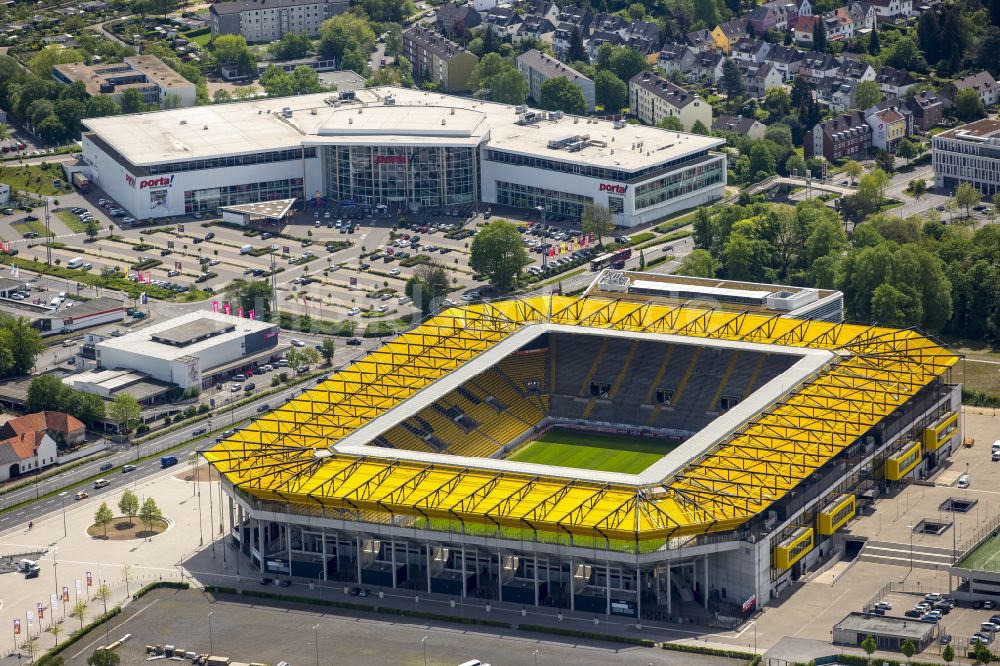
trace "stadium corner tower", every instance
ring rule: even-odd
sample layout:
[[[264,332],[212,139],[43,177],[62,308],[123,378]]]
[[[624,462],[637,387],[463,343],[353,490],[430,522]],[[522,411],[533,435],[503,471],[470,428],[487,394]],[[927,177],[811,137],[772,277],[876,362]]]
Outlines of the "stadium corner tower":
[[[919,331],[798,319],[764,313],[607,297],[550,295],[446,308],[203,453],[221,474],[230,540],[263,574],[299,576],[325,585],[367,585],[437,594],[656,620],[687,618],[738,621],[808,570],[843,550],[842,526],[893,483],[927,474],[961,442],[960,388],[948,380],[958,357]]]

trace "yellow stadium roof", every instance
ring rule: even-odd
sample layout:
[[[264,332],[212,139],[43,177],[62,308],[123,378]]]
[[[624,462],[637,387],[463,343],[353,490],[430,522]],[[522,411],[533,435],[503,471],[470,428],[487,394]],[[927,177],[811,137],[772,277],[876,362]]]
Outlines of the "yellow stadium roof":
[[[958,357],[917,331],[790,319],[774,316],[590,297],[539,296],[450,308],[377,350],[204,453],[206,457],[236,488],[264,500],[365,513],[374,512],[502,530],[522,530],[635,542],[734,529],[765,509],[955,363]],[[527,325],[548,324],[687,336],[692,339],[725,340],[833,351],[838,361],[809,376],[704,453],[655,483],[640,485],[606,483],[449,464],[445,455],[438,461],[403,459],[383,449],[379,456],[345,454],[331,448],[337,441]]]

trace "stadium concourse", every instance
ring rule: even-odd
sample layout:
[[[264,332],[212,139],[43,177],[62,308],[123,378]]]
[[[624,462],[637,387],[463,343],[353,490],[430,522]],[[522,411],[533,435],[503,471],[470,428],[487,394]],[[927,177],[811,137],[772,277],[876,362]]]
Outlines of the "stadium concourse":
[[[868,503],[905,477],[924,476],[946,459],[961,440],[960,388],[948,380],[957,357],[920,332],[607,297],[567,297],[552,295],[474,304],[442,311],[204,453],[223,476],[232,540],[263,572],[489,599],[659,620],[710,615],[738,620],[843,547],[835,532]],[[606,450],[585,470],[586,455],[545,456],[546,442],[563,448],[576,443]],[[637,455],[611,456],[617,446]]]

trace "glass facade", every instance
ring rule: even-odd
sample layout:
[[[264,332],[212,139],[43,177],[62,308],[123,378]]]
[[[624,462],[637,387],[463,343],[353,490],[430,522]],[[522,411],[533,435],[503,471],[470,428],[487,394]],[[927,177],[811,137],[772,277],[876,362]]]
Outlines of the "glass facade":
[[[635,210],[639,211],[662,203],[666,201],[722,182],[724,161],[720,158],[678,171],[641,185],[636,188],[635,199]]]
[[[593,198],[585,196],[520,184],[511,183],[503,181],[496,181],[497,204],[527,209],[536,209],[543,206],[546,213],[554,213],[576,218],[582,217],[584,209],[587,204],[593,204]]]
[[[303,194],[303,182],[301,178],[274,181],[243,184],[221,187],[185,191],[185,213],[212,211],[221,206],[226,206],[294,198],[301,198]]]
[[[708,150],[699,151],[679,158],[634,171],[630,171],[590,165],[582,162],[568,162],[507,152],[491,148],[484,151],[486,160],[499,163],[528,167],[569,174],[580,175],[590,178],[623,182],[630,182],[656,172],[674,168],[704,158],[709,154]]]
[[[437,206],[472,203],[478,199],[478,169],[476,148],[470,147],[409,146],[338,146],[325,148],[326,194],[333,199],[351,201],[362,205]]]
[[[268,151],[250,154],[238,155],[232,155],[207,159],[149,165],[146,168],[150,174],[166,174],[198,170],[203,170],[298,160],[304,157],[308,159],[316,157],[316,147],[307,147],[303,149],[297,148],[275,151]]]

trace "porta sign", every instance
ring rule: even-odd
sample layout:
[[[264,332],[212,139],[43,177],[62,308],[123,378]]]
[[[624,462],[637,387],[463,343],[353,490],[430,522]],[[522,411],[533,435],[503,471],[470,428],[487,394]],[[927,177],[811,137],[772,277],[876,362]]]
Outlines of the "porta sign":
[[[626,185],[603,183],[599,184],[599,192],[607,192],[624,195],[627,191],[628,186]]]
[[[139,189],[143,189],[163,187],[171,187],[174,176],[168,176],[138,179],[133,175],[126,173],[125,176],[126,181],[133,189],[138,184]]]

